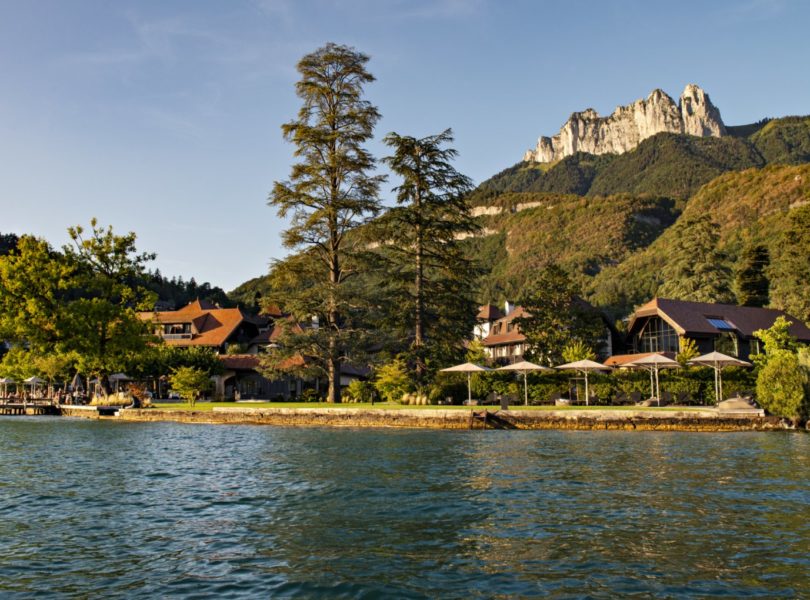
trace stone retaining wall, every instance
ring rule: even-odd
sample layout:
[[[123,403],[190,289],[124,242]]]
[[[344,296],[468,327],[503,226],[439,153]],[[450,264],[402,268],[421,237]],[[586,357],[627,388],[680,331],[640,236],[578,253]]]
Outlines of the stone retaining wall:
[[[64,416],[123,421],[173,421],[191,423],[226,424],[264,424],[282,426],[385,427],[450,429],[552,429],[575,430],[648,430],[671,431],[761,431],[793,429],[792,424],[780,418],[739,415],[723,415],[712,409],[675,411],[627,410],[564,410],[532,411],[518,410],[489,413],[488,418],[472,418],[473,411],[438,409],[404,409],[396,410],[339,408],[257,408],[217,407],[212,411],[197,411],[154,409],[121,409],[116,417],[100,417],[94,407],[62,406],[61,411]]]

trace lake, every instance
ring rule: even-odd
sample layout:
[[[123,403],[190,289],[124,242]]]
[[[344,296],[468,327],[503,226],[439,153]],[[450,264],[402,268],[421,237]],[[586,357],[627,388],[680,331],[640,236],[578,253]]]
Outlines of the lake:
[[[44,417],[0,417],[0,597],[152,598],[161,597],[229,598],[264,597],[413,598],[584,597],[810,597],[810,435],[799,433],[711,433],[383,430],[101,422]]]

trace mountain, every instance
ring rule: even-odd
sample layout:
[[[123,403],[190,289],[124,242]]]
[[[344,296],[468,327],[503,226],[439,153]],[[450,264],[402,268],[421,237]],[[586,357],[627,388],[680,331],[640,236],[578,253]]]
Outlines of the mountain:
[[[472,206],[489,205],[500,194],[507,192],[546,192],[562,194],[603,195],[622,193],[660,195],[683,200],[691,196],[703,185],[723,173],[774,164],[802,164],[810,161],[810,117],[787,117],[764,121],[751,125],[728,128],[731,134],[720,138],[660,133],[643,141],[633,150],[620,154],[597,155],[578,153],[553,163],[522,162],[506,169],[480,184],[470,197]]]
[[[677,103],[662,90],[656,89],[645,99],[640,99],[630,105],[617,107],[609,117],[600,117],[593,108],[573,113],[555,137],[540,137],[534,150],[526,151],[523,160],[527,162],[550,163],[581,152],[597,155],[606,154],[622,154],[637,147],[643,140],[663,132],[701,137],[720,137],[727,133],[718,109],[712,103],[708,95],[698,85],[688,84]]]

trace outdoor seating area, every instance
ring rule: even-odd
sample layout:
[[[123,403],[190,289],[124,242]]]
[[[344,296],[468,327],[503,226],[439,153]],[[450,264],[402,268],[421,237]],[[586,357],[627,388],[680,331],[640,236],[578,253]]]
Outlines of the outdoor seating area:
[[[651,407],[684,406],[699,404],[714,405],[725,411],[739,410],[760,411],[753,399],[752,391],[735,390],[732,398],[725,398],[722,378],[723,370],[732,367],[752,368],[751,363],[715,351],[692,359],[685,366],[663,353],[647,353],[634,360],[615,367],[589,360],[576,361],[556,366],[552,368],[524,361],[495,369],[472,363],[466,363],[443,369],[443,373],[464,373],[467,377],[467,398],[463,401],[463,405],[474,406],[489,404],[507,406],[553,405],[562,407],[573,406],[622,406]],[[521,381],[522,397],[491,392],[482,398],[473,398],[472,376],[504,372],[516,374]],[[707,368],[712,370],[711,385],[704,385],[705,390],[702,398],[689,391],[676,389],[670,390],[665,388],[670,384],[663,377],[663,371],[675,372],[685,367],[692,369]],[[534,394],[530,401],[528,376],[531,372],[540,375],[558,373],[562,371],[572,373],[565,385],[557,385],[566,389],[554,391],[546,396]],[[649,394],[636,389],[627,391],[604,384],[605,374],[632,371],[649,373]],[[595,374],[601,375],[598,393],[594,391],[592,382]],[[612,391],[605,393],[606,388]]]

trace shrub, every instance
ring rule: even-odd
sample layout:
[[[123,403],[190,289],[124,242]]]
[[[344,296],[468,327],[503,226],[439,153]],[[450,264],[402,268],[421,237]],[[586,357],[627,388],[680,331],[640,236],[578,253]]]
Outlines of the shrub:
[[[319,402],[323,399],[314,389],[310,388],[302,391],[301,395],[299,399],[302,402]]]
[[[530,384],[528,389],[529,401],[529,405],[542,405],[552,403],[552,397],[556,394],[565,394],[568,390],[568,386],[566,382],[553,381],[546,383],[540,383]]]
[[[660,386],[662,391],[671,393],[673,397],[673,402],[680,404],[700,404],[704,397],[705,386],[703,380],[692,372],[669,374],[664,378],[660,379]]]
[[[407,371],[407,368],[403,359],[397,358],[379,368],[374,383],[374,387],[384,401],[391,402],[399,402],[405,394],[413,391],[413,385]]]
[[[760,370],[756,381],[757,399],[761,406],[769,413],[798,421],[807,418],[808,412],[808,405],[805,387],[808,382],[807,371],[801,367],[798,355],[788,350],[776,350],[768,353],[767,363]]]
[[[460,404],[467,399],[467,388],[466,383],[454,382],[449,381],[445,378],[438,379],[428,390],[428,399],[431,404],[438,404],[441,402],[446,402],[449,397],[452,404]]]
[[[343,392],[343,398],[349,402],[363,402],[368,403],[373,401],[375,393],[374,384],[354,378]]]

